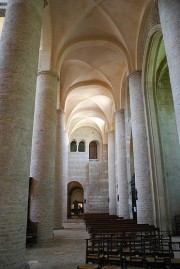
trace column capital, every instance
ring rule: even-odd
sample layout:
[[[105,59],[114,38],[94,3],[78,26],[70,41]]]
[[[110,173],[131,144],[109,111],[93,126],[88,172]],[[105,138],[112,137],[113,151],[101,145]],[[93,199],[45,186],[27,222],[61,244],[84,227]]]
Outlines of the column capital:
[[[142,74],[142,70],[136,70],[134,71],[133,71],[130,73],[129,74],[127,77],[128,80],[133,76],[137,74],[141,75]]]
[[[59,80],[59,76],[57,75],[58,74],[51,70],[44,70],[42,71],[38,71],[37,76],[42,75],[47,75],[54,76],[57,80],[58,82]]]

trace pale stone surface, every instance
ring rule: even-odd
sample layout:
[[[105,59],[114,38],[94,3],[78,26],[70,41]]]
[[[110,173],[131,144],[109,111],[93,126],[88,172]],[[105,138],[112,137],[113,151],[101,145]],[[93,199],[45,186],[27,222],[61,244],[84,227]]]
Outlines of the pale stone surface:
[[[53,237],[53,230],[54,222],[53,224],[54,212],[54,180],[55,158],[56,125],[56,99],[58,76],[54,72],[50,71],[43,71],[38,74],[34,121],[33,133],[32,146],[31,169],[31,176],[34,180],[31,201],[31,219],[38,222],[38,241],[47,240]]]
[[[130,74],[128,78],[129,80],[130,102],[131,111],[132,131],[133,142],[134,156],[135,180],[137,191],[138,198],[137,203],[137,217],[138,223],[146,223],[153,224],[152,196],[149,168],[148,150],[147,143],[147,138],[145,122],[144,113],[143,99],[141,81],[141,71],[137,71]]]
[[[77,145],[81,140],[85,141],[85,152],[69,152],[68,159],[68,179],[67,183],[72,181],[76,181],[80,183],[83,187],[84,193],[84,198],[87,202],[85,205],[85,212],[102,212],[108,212],[108,174],[107,151],[107,145],[102,143],[102,138],[100,134],[96,129],[89,127],[81,127],[72,133],[69,140],[69,144],[73,140],[77,140]],[[89,144],[92,140],[97,142],[98,159],[93,160],[89,160]]]
[[[41,26],[43,7],[43,0],[28,0],[9,0],[0,44],[0,98],[1,102],[0,107],[0,143],[1,147],[0,160],[0,241],[0,269],[18,269],[25,267],[25,248],[27,215],[28,183],[30,161],[34,103],[37,68]]]
[[[118,187],[119,203],[118,214],[120,217],[129,218],[128,196],[128,187],[127,174],[126,157],[126,153],[125,132],[125,122],[124,109],[121,109],[115,113],[115,135],[116,139],[115,140],[117,161],[116,164],[117,173]]]
[[[164,42],[166,53],[169,70],[171,84],[173,96],[177,127],[178,131],[179,139],[180,142],[180,68],[179,70],[180,62],[180,30],[179,32],[180,26],[180,1],[178,0],[158,0],[158,5],[159,9],[160,19],[163,35]]]
[[[55,217],[54,215],[55,221],[55,227],[58,228],[62,228],[62,221],[66,220],[67,216],[67,189],[68,167],[68,135],[65,131],[64,117],[64,113],[61,109],[57,110],[57,120],[56,141],[56,151],[55,172]]]
[[[68,173],[68,148],[69,144],[68,133],[65,131],[64,130],[63,137],[63,142],[64,144],[62,149],[63,151],[63,173],[62,190],[62,219],[64,222],[67,218],[67,191]]]
[[[156,94],[157,113],[156,117],[158,117],[159,129],[159,135],[161,139],[161,143],[163,158],[163,168],[164,180],[163,185],[167,186],[168,190],[167,197],[164,197],[169,200],[168,209],[167,211],[167,206],[165,206],[166,210],[166,217],[164,223],[165,225],[167,218],[169,225],[168,225],[173,232],[176,230],[175,223],[172,223],[171,221],[179,210],[179,183],[180,173],[179,169],[180,157],[180,148],[175,117],[172,94],[168,70],[164,71],[163,68],[163,75],[161,74],[158,82]]]
[[[65,145],[64,140],[64,114],[62,110],[58,109],[57,112],[57,116],[56,135],[56,152],[55,157],[56,155],[55,162],[55,179],[54,198],[54,227],[57,228],[62,228],[62,184],[63,180],[67,180],[64,177],[63,161],[64,153],[63,149]]]
[[[129,91],[128,89],[126,93],[125,112],[125,130],[126,148],[126,162],[127,172],[128,190],[128,195],[129,213],[129,217],[133,219],[132,204],[131,185],[131,181],[132,177],[134,174],[134,161],[133,156],[132,137],[132,131],[130,111],[130,104]]]
[[[108,134],[108,173],[109,191],[109,214],[114,215],[112,214],[117,214],[116,203],[116,185],[115,168],[115,133],[114,131],[110,131]]]

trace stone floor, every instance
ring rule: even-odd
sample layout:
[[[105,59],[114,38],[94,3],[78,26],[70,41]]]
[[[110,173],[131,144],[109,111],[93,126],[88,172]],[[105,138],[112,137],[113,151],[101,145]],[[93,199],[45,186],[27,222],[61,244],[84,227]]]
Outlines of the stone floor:
[[[79,265],[85,262],[85,239],[89,237],[82,220],[73,220],[68,223],[64,223],[64,229],[60,230],[54,230],[54,237],[51,242],[41,245],[37,245],[27,249],[27,256],[28,262],[30,266],[30,269],[77,269],[77,265]],[[180,252],[176,252],[174,255],[180,257]],[[172,241],[180,241],[179,237]]]
[[[30,266],[30,269],[76,269],[78,265],[85,262],[85,239],[89,237],[87,232],[86,232],[84,224],[82,220],[75,220],[69,223],[64,223],[64,229],[60,230],[54,230],[54,237],[52,241],[46,244],[41,245],[30,248],[27,249],[27,254],[28,262]]]

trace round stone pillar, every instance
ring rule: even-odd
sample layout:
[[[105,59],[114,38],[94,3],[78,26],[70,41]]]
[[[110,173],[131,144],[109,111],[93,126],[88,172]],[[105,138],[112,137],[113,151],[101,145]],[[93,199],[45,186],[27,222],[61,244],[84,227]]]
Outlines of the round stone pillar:
[[[115,131],[116,141],[115,139],[116,145],[115,143],[116,151],[116,159],[117,157],[116,164],[117,175],[118,189],[119,205],[118,210],[118,214],[120,217],[129,218],[128,196],[128,187],[127,174],[126,157],[126,153],[125,132],[125,122],[124,109],[121,109],[115,113]]]
[[[65,170],[66,166],[64,162],[68,162],[67,158],[65,161],[64,157],[65,147],[66,147],[65,142],[65,135],[64,116],[64,112],[58,108],[57,113],[57,121],[56,140],[56,152],[55,171],[55,207],[54,216],[55,224],[55,228],[61,229],[62,227],[62,197],[63,193],[62,186],[64,180],[66,180],[65,176],[66,172]]]
[[[54,72],[50,71],[43,71],[38,73],[37,81],[37,85],[35,105],[34,123],[33,130],[32,148],[31,165],[31,176],[34,180],[34,184],[33,189],[31,200],[31,221],[38,221],[38,241],[47,241],[53,237],[54,217],[54,183],[55,161],[56,130],[56,112],[57,92],[57,88],[58,76]]]
[[[152,194],[150,178],[148,153],[147,140],[144,111],[143,99],[141,81],[141,71],[137,71],[130,74],[128,78],[129,80],[130,104],[131,113],[132,131],[133,144],[134,158],[135,182],[137,193],[138,198],[137,203],[137,219],[138,223],[147,223],[152,224],[153,222],[152,198]]]
[[[179,138],[179,142],[180,140],[180,67],[180,12],[180,1],[178,0],[158,0],[158,3],[160,19],[163,35],[164,42],[166,53],[169,70],[170,80],[171,84],[174,103],[174,107],[175,111],[177,127]]]
[[[25,267],[27,212],[29,172],[31,151],[32,129],[33,124],[34,104],[39,50],[41,26],[44,0],[9,0],[7,6],[2,35],[0,42],[0,132],[0,230],[0,268],[6,268],[17,269]]]
[[[115,215],[117,214],[116,201],[116,185],[115,168],[115,133],[114,131],[110,131],[108,134],[108,174],[109,192],[109,214],[111,215]]]
[[[59,109],[57,109],[57,117],[56,136],[56,146],[55,151],[56,149],[55,168],[55,179],[54,198],[54,228],[57,229],[61,229],[62,227],[62,191],[61,172],[62,169],[61,164],[62,161],[61,158],[62,147],[61,149],[62,141],[62,134],[61,129],[63,129],[63,111],[62,111]]]
[[[69,143],[68,134],[64,129],[63,138],[63,143],[62,147],[63,151],[63,160],[62,158],[63,166],[63,170],[62,187],[62,221],[65,222],[63,221],[67,220],[67,188],[68,170],[68,149]]]

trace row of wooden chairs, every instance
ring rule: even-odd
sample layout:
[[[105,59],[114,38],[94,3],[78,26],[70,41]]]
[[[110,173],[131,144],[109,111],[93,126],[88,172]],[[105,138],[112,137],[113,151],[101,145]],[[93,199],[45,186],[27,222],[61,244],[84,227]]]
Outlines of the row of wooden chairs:
[[[99,264],[101,267],[109,265],[114,265],[121,266],[121,268],[127,268],[127,265],[150,268],[180,268],[180,263],[178,259],[174,259],[172,248],[171,234],[167,232],[160,232],[160,230],[153,225],[145,224],[137,224],[134,220],[130,219],[126,220],[113,215],[113,216],[106,214],[87,214],[84,216],[85,224],[90,236],[90,238],[86,240],[86,264]]]
[[[101,267],[108,264],[115,265],[120,265],[123,267],[127,268],[128,265],[133,266],[141,266],[147,268],[154,268],[158,267],[165,268],[169,265],[169,268],[175,268],[176,263],[176,259],[174,259],[171,242],[171,236],[164,236],[154,235],[150,234],[149,236],[145,236],[141,233],[137,233],[135,234],[120,234],[116,236],[109,234],[105,236],[104,233],[100,238],[100,235],[96,238],[86,240],[86,263],[91,263],[100,264]],[[171,267],[173,263],[174,263],[174,267]]]

